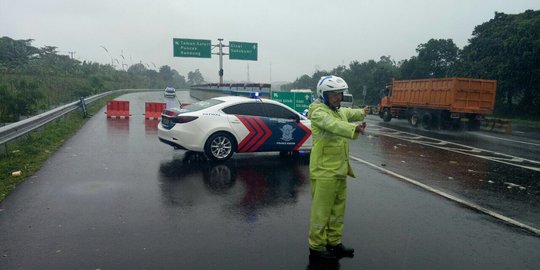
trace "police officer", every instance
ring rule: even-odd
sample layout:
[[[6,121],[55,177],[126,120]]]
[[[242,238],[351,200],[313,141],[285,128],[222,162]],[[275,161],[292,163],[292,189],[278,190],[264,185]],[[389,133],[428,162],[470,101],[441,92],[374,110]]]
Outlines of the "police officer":
[[[309,244],[310,258],[334,260],[343,257],[354,257],[354,249],[346,247],[342,244],[342,235],[346,196],[346,179],[347,175],[354,177],[349,161],[349,152],[348,139],[355,139],[364,132],[365,125],[352,123],[362,121],[366,113],[365,109],[340,108],[340,103],[344,92],[348,90],[348,85],[342,78],[335,76],[323,76],[319,81],[317,87],[318,99],[309,106],[308,117],[311,121],[311,125],[313,140],[313,147],[310,158],[310,179],[312,198],[312,204],[310,216]]]

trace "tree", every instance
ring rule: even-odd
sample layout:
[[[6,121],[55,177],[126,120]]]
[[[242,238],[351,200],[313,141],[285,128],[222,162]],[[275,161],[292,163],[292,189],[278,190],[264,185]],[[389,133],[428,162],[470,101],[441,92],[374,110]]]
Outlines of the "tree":
[[[401,73],[404,79],[438,78],[448,77],[454,75],[454,67],[459,58],[458,58],[460,50],[451,39],[430,39],[427,43],[418,45],[417,50],[418,56],[414,56],[402,63],[402,69]]]
[[[3,65],[11,69],[13,69],[27,64],[30,59],[37,56],[40,50],[31,46],[32,39],[22,40],[14,40],[8,37],[4,37],[0,38],[0,65]]]
[[[7,112],[3,113],[8,117],[7,118],[14,121],[18,121],[20,118],[20,116],[29,116],[34,114],[37,110],[37,105],[40,100],[44,98],[43,94],[38,90],[38,84],[34,82],[29,83],[23,80],[12,84],[13,88],[13,91],[7,91],[4,87],[2,95],[6,96],[9,103],[7,103]]]
[[[8,90],[6,85],[0,85],[0,122],[3,122],[1,123],[12,121],[10,117],[12,109],[11,107],[14,102],[13,101],[13,94],[9,91]]]
[[[316,85],[314,84],[313,83],[313,78],[308,75],[305,74],[300,77],[296,79],[293,83],[287,84],[282,85],[281,88],[282,91],[289,91],[292,89],[309,89],[314,90],[314,89]]]
[[[188,84],[192,85],[196,85],[201,84],[204,82],[204,79],[202,75],[199,70],[200,69],[196,69],[196,70],[192,72],[188,72],[188,81],[187,79]]]
[[[40,73],[64,75],[76,73],[79,68],[80,61],[73,59],[66,55],[57,55],[57,47],[49,46],[45,46],[39,50],[39,57],[32,60],[34,67],[38,68]]]
[[[417,56],[413,56],[409,59],[402,60],[398,65],[399,67],[399,74],[398,78],[401,79],[413,79],[421,77],[417,74],[417,67],[416,69],[417,63]]]
[[[159,71],[159,75],[163,81],[164,81],[168,84],[173,84],[173,77],[174,73],[173,73],[171,68],[167,65],[163,65],[165,66],[160,67]]]
[[[470,44],[464,47],[459,70],[461,75],[466,76],[497,80],[496,111],[509,115],[519,114],[536,117],[540,116],[540,97],[539,93],[540,87],[540,30],[540,11],[528,10],[520,14],[512,15],[496,12],[494,18],[487,22],[475,27]]]
[[[133,65],[132,65],[128,68],[127,72],[133,75],[143,75],[146,73],[147,69],[142,63],[138,63]]]
[[[176,70],[172,70],[173,76],[172,74],[173,80],[173,85],[174,85],[179,88],[189,88],[189,86],[185,79],[185,77],[179,74]]]

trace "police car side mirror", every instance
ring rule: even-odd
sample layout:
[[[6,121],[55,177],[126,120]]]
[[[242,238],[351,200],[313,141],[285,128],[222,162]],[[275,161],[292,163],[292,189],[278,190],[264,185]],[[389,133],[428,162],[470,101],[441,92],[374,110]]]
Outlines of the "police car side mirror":
[[[294,114],[291,118],[297,123],[300,123],[300,116],[299,116],[295,114],[295,116]]]

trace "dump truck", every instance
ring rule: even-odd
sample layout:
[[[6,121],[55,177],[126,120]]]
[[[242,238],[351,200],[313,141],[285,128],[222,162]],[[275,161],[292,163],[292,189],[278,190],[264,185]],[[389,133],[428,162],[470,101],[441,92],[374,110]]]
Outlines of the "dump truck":
[[[392,118],[408,120],[411,126],[416,127],[420,125],[425,129],[461,129],[466,127],[470,130],[478,130],[484,117],[493,113],[496,91],[496,81],[467,78],[440,78],[436,79],[402,80],[393,80],[391,84],[387,85],[384,90],[378,108],[379,115],[385,122],[389,122]]]

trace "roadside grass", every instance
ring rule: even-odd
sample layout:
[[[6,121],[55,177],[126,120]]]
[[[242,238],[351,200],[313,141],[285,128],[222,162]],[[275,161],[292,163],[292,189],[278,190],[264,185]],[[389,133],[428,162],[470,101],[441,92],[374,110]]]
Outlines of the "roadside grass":
[[[40,169],[44,162],[86,123],[89,118],[84,118],[81,109],[72,112],[45,126],[1,147],[0,148],[0,202],[4,200],[9,194],[19,184],[36,173]],[[93,115],[103,107],[107,101],[115,98],[115,96],[110,96],[87,105],[87,111],[89,115]],[[21,176],[13,176],[12,173],[17,171],[21,171]]]
[[[510,120],[512,121],[512,123],[526,126],[540,128],[540,120],[523,119],[515,118]]]

